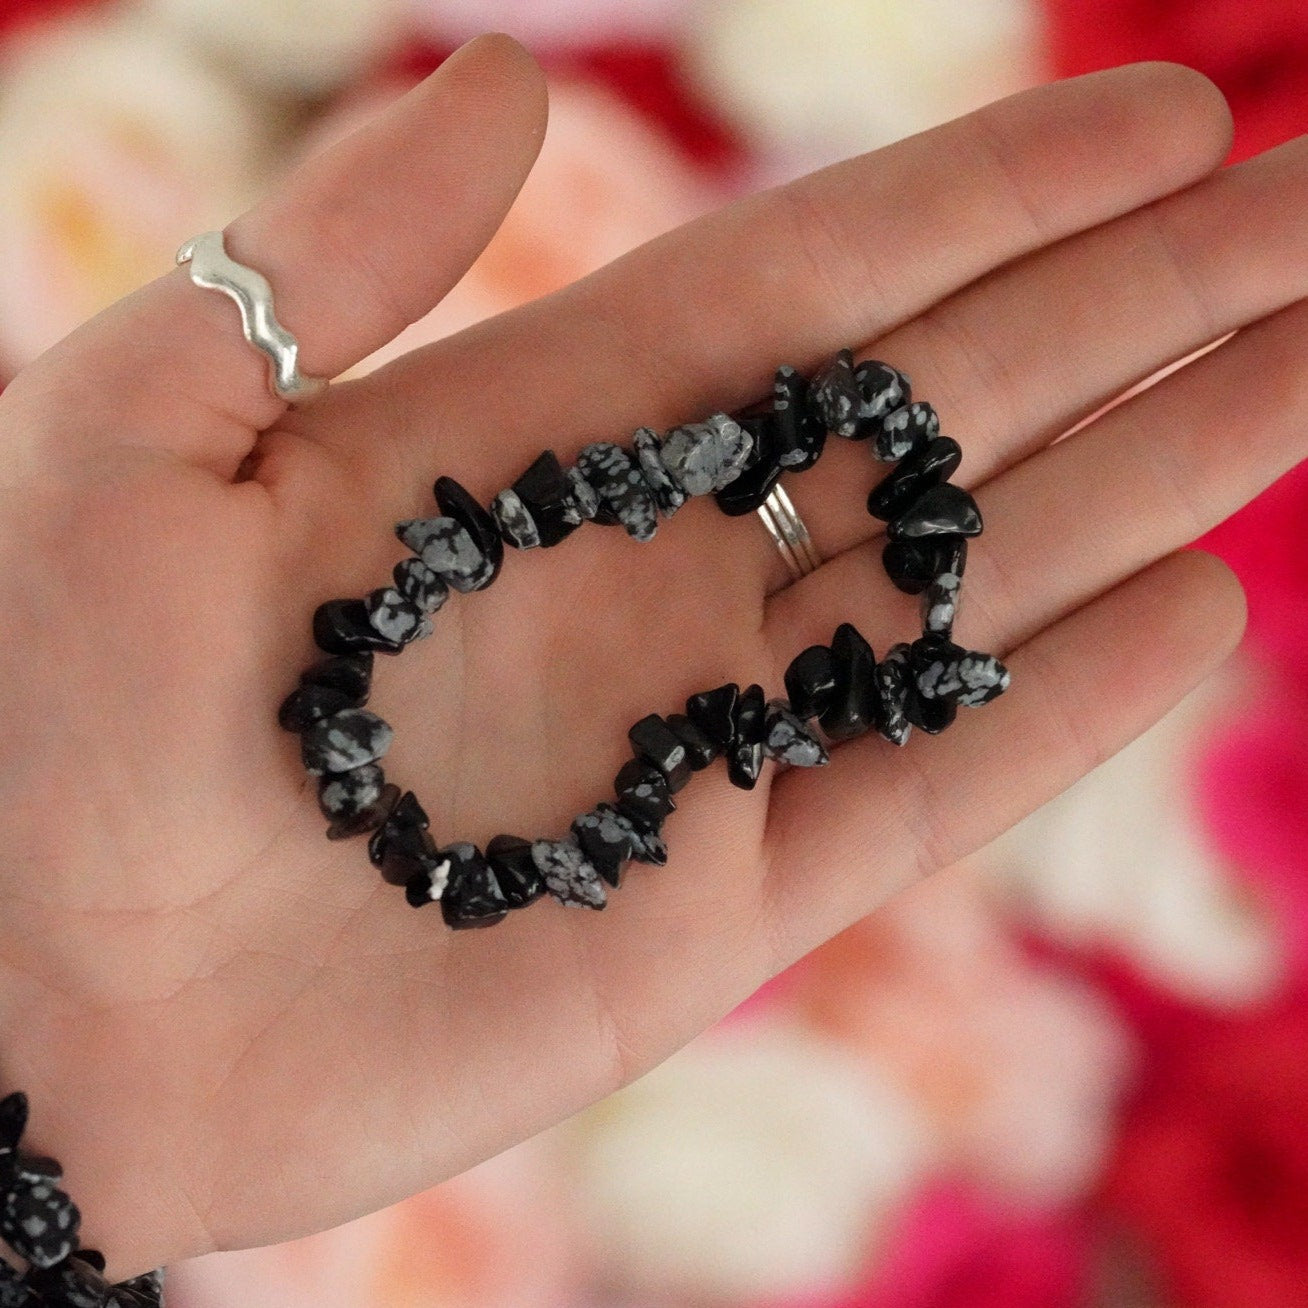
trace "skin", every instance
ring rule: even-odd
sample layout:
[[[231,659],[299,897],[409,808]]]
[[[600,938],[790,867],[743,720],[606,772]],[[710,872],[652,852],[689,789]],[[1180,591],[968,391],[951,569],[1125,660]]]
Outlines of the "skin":
[[[1308,446],[1306,155],[1302,140],[1228,171],[1229,114],[1212,84],[1176,65],[1138,65],[1040,89],[715,213],[651,243],[568,289],[431,346],[289,412],[267,392],[263,360],[240,339],[234,306],[173,270],[96,317],[23,372],[0,398],[0,669],[5,727],[0,739],[0,1084],[30,1092],[30,1147],[55,1154],[115,1279],[191,1255],[282,1240],[334,1225],[423,1189],[552,1124],[654,1066],[773,975],[908,884],[977,848],[1145,730],[1228,655],[1244,629],[1244,596],[1224,563],[1184,546],[1294,465]],[[696,779],[665,827],[673,857],[665,869],[634,868],[602,914],[544,901],[489,931],[453,933],[376,876],[359,841],[329,844],[293,738],[276,728],[275,708],[313,656],[308,623],[317,603],[379,586],[401,554],[391,523],[431,512],[430,481],[448,472],[486,500],[548,445],[566,460],[587,443],[735,407],[766,391],[779,361],[811,369],[845,343],[904,367],[966,451],[956,481],[974,490],[988,527],[971,552],[957,639],[1009,662],[1009,693],[899,750],[873,735],[838,746],[827,769],[766,773],[752,794],[733,789],[718,766]],[[557,550],[511,557],[490,592],[450,600],[431,639],[378,666],[374,705],[398,729],[387,772],[420,793],[439,841],[554,834],[608,791],[632,721],[727,679],[775,692],[792,655],[852,620],[879,651],[916,629],[916,605],[887,582],[864,496],[878,472],[865,449],[837,442],[791,492],[827,563],[794,586],[761,525],[692,502],[647,545],[586,527]],[[381,118],[301,170],[227,229],[229,251],[269,276],[308,373],[337,375],[427,311],[459,277],[500,221],[539,149],[547,114],[541,75],[521,47],[497,35],[473,42]],[[1133,384],[1239,328],[1230,341],[1055,443]]]

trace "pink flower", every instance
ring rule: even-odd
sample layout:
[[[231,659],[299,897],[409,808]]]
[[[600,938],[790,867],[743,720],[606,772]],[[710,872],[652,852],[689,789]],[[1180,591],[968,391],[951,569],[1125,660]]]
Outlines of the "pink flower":
[[[1218,735],[1197,765],[1197,784],[1211,839],[1222,854],[1271,899],[1280,916],[1289,955],[1301,971],[1308,972],[1308,695],[1276,678],[1263,687],[1264,700]]]
[[[1308,550],[1304,546],[1304,524],[1308,519],[1308,460],[1287,474],[1245,508],[1202,537],[1198,544],[1219,554],[1233,567],[1245,588],[1249,603],[1248,640],[1257,650],[1267,655],[1308,695]]]
[[[1084,1302],[1090,1235],[1086,1221],[1076,1213],[1041,1214],[1007,1210],[981,1193],[957,1184],[942,1184],[921,1194],[903,1213],[890,1247],[861,1288],[837,1299],[789,1301],[770,1308],[1074,1308]]]

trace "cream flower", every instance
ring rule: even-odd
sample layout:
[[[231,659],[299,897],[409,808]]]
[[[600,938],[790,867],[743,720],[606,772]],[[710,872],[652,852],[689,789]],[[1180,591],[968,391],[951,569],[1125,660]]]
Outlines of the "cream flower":
[[[555,1130],[573,1188],[576,1216],[607,1279],[624,1291],[690,1299],[776,1297],[835,1288],[856,1274],[878,1223],[900,1203],[931,1152],[922,1124],[905,1098],[814,1035],[769,1021],[740,1023],[707,1033],[637,1082]]]
[[[266,164],[266,133],[252,104],[183,46],[137,15],[112,10],[43,28],[6,45],[0,79],[0,351],[9,370],[24,365],[95,312],[171,268],[176,247],[189,235],[224,224],[251,201]]]
[[[1191,790],[1189,763],[1220,710],[1243,691],[1239,660],[1231,660],[1137,740],[991,844],[977,858],[993,866],[1001,888],[1024,916],[1058,938],[1077,946],[1108,946],[1125,954],[1154,979],[1191,1000],[1227,1005],[1249,1003],[1269,993],[1279,981],[1282,962],[1271,918],[1227,872],[1204,840]]]
[[[441,39],[463,40],[487,30],[502,30],[534,45],[562,43],[572,45],[621,37],[662,35],[675,27],[696,0],[410,0],[412,11],[419,24]]]
[[[146,11],[198,44],[202,49],[226,64],[231,72],[274,92],[315,97],[349,81],[388,52],[404,34],[408,0],[140,0]]]
[[[690,31],[688,66],[705,94],[732,116],[766,149],[785,151],[799,143],[822,142],[830,157],[856,152],[914,133],[1000,96],[1036,79],[1031,0],[825,0],[819,4],[797,4],[790,0],[713,0]]]

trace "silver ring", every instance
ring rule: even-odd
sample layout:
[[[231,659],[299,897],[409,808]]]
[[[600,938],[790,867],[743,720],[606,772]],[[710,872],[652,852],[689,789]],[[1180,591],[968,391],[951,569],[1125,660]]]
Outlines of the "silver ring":
[[[793,579],[797,580],[817,569],[822,561],[808,531],[784,488],[778,483],[757,511],[787,565]]]
[[[269,358],[269,387],[278,398],[289,403],[302,403],[321,393],[328,385],[327,379],[303,375],[298,368],[299,345],[296,338],[279,323],[274,312],[272,288],[266,278],[255,270],[232,260],[226,251],[222,231],[209,231],[189,240],[180,247],[176,256],[177,265],[189,264],[191,280],[200,287],[221,291],[235,300],[239,308],[245,339]]]

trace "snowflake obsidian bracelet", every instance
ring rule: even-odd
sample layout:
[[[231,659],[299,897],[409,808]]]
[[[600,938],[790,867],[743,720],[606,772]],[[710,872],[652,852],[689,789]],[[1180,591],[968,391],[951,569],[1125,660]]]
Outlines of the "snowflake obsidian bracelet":
[[[610,442],[591,443],[566,470],[548,449],[486,508],[449,476],[434,483],[438,516],[398,523],[397,536],[414,554],[395,565],[392,583],[361,598],[328,601],[313,614],[313,638],[326,657],[309,668],[279,709],[281,726],[300,735],[304,766],[318,778],[318,800],[332,840],[367,834],[370,861],[417,906],[439,902],[445,922],[456,929],[492,925],[547,893],[565,904],[601,909],[629,861],[662,865],[668,858],[661,827],[691,776],[722,756],[733,785],[753,789],[766,757],[801,768],[828,762],[826,745],[872,731],[902,746],[914,726],[935,735],[955,721],[959,707],[985,704],[1009,687],[1009,673],[998,658],[960,647],[951,639],[970,538],[982,532],[982,517],[971,494],[948,481],[962,459],[960,446],[944,435],[932,406],[912,399],[909,379],[895,368],[842,351],[810,383],[790,366],[777,369],[772,398],[732,416],[722,413],[665,432],[639,428],[626,448]],[[375,653],[395,655],[426,634],[451,593],[484,590],[499,576],[506,543],[517,550],[556,546],[586,521],[620,527],[643,542],[690,497],[711,494],[727,515],[745,514],[768,503],[783,472],[801,472],[817,462],[829,434],[869,444],[876,459],[898,464],[868,495],[867,511],[888,524],[883,566],[898,589],[921,596],[922,635],[890,647],[880,660],[853,624],[840,624],[830,643],[803,649],[784,673],[786,697],[768,699],[761,686],[728,684],[689,696],[683,713],[645,716],[628,731],[633,754],[614,779],[615,798],[576,817],[562,839],[497,835],[483,850],[464,840],[438,846],[417,796],[386,781],[380,762],[392,742],[392,727],[367,709]]]
[[[17,1148],[27,1123],[28,1103],[22,1091],[0,1098],[0,1236],[29,1266],[21,1273],[0,1259],[0,1308],[161,1308],[163,1270],[157,1270],[111,1286],[102,1275],[106,1264],[98,1250],[79,1247],[80,1214],[70,1198],[58,1185],[63,1171],[54,1159],[27,1154]]]

